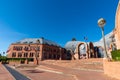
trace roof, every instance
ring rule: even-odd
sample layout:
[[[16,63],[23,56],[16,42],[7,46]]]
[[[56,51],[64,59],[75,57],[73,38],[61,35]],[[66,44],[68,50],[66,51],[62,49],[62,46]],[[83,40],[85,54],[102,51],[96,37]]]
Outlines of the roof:
[[[84,41],[68,41],[65,45],[65,49],[75,51],[76,47],[78,44],[79,43]],[[108,48],[111,43],[112,41],[112,37],[114,40],[113,31],[112,31],[106,35],[105,36],[106,44]],[[103,40],[103,39],[102,37],[99,41],[95,42],[93,42],[94,47],[95,46],[99,46],[104,47]],[[88,42],[87,42],[88,44],[90,43]]]
[[[79,43],[83,41],[68,41],[65,45],[65,49],[75,51],[76,47],[78,44]]]
[[[105,39],[107,47],[109,47],[110,43],[111,45],[112,39],[112,37],[114,41],[113,31],[111,32],[106,35],[105,34]],[[103,38],[102,38],[98,41],[93,43],[95,47],[96,46],[102,46],[103,47],[104,46],[103,42]]]
[[[85,42],[79,41],[68,41],[65,46],[65,49],[70,50],[72,50],[75,54],[76,52],[76,48],[79,43],[83,43]],[[80,50],[80,54],[85,54],[86,52],[85,44],[84,45],[80,45],[82,46],[78,49]]]
[[[12,43],[15,44],[31,44],[38,43],[38,41],[37,43],[38,39],[40,44],[46,44],[60,47],[60,45],[52,41],[42,38],[27,38],[23,39],[19,41]]]

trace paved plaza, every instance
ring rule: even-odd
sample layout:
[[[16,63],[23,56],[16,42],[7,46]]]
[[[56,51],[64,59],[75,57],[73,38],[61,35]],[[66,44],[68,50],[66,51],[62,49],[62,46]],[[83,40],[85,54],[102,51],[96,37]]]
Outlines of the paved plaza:
[[[8,72],[10,71],[7,71],[5,67],[0,63],[0,80],[15,80],[13,76]]]
[[[96,59],[91,60],[93,59],[89,60],[90,61],[86,60],[72,61],[59,61],[59,60],[57,61],[53,60],[47,61],[43,61],[39,64],[41,65],[36,66],[29,64],[25,65],[24,63],[24,65],[20,65],[16,66],[15,70],[19,71],[21,73],[27,77],[32,80],[116,80],[118,79],[111,78],[106,75],[104,75],[102,66],[102,59],[98,59],[94,60]],[[13,68],[14,68],[14,66],[8,65],[9,66]],[[2,79],[0,80],[4,80],[6,79]],[[9,79],[12,80],[12,79],[13,78]],[[83,62],[83,61],[84,61],[84,65]],[[70,67],[71,66],[73,67]]]

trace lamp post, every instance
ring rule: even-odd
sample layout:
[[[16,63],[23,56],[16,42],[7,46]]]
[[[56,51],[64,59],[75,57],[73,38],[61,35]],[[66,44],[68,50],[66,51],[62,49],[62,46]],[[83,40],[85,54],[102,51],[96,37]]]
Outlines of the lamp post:
[[[106,20],[102,18],[101,17],[98,21],[98,26],[101,28],[103,40],[104,46],[106,57],[106,58],[110,58],[109,57],[107,53],[107,50],[106,45],[104,33],[104,27],[106,23]]]

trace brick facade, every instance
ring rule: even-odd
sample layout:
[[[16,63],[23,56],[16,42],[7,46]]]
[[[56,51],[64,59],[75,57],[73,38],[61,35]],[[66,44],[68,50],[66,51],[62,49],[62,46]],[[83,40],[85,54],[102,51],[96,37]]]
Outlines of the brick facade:
[[[42,60],[52,59],[57,60],[66,59],[66,54],[65,49],[58,46],[51,45],[45,44],[39,44],[35,43],[31,44],[21,43],[14,43],[12,44],[11,44],[7,52],[7,57],[10,58],[26,58],[24,59],[30,58],[34,58],[32,59],[38,58],[39,61]]]

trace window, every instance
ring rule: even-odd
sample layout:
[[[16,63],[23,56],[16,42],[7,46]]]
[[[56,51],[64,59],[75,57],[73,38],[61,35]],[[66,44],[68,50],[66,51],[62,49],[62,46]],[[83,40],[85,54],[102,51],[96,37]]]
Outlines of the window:
[[[26,51],[30,50],[29,49],[29,48],[25,46],[24,49]]]
[[[36,52],[37,51],[40,51],[40,47],[35,47]]]
[[[34,42],[31,42],[33,41],[29,42],[31,44]]]
[[[56,49],[54,49],[54,52],[56,52]]]
[[[34,55],[34,53],[30,53],[29,57],[33,57]]]
[[[28,53],[24,53],[24,57],[28,57]]]
[[[22,43],[26,44],[29,42],[26,41]]]
[[[18,57],[22,57],[22,53],[18,53]]]
[[[21,51],[23,47],[21,46],[15,46],[14,45],[13,50],[20,51]]]
[[[12,57],[16,57],[16,53],[14,51],[12,54]]]

